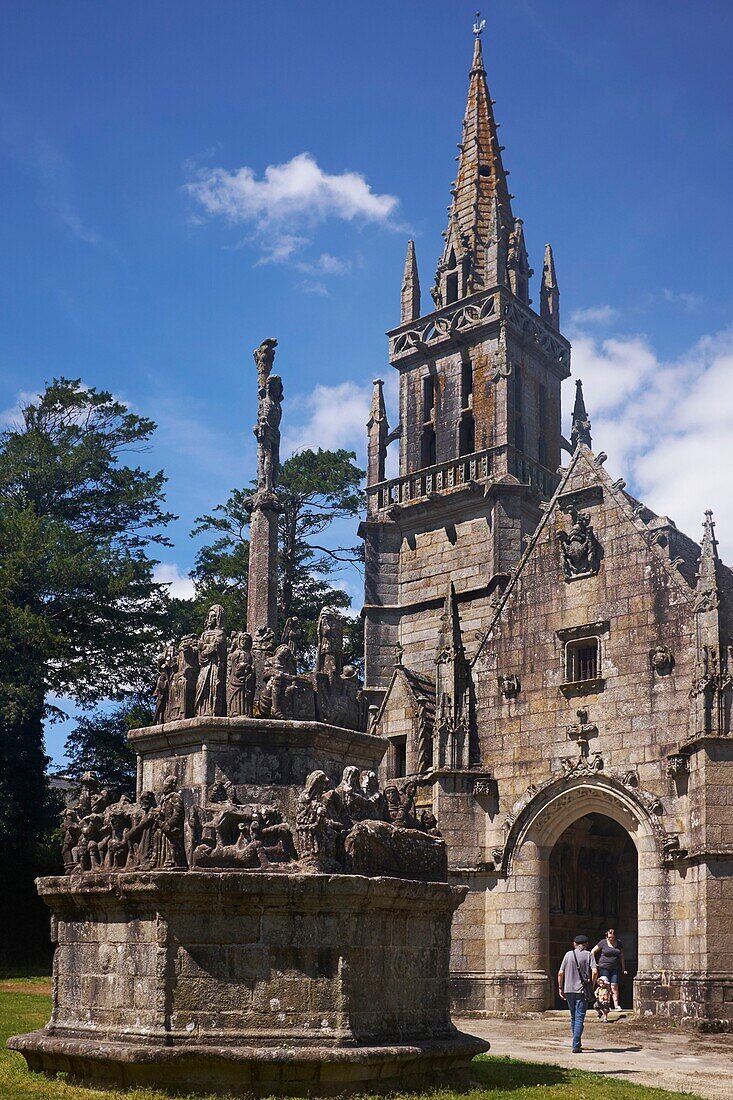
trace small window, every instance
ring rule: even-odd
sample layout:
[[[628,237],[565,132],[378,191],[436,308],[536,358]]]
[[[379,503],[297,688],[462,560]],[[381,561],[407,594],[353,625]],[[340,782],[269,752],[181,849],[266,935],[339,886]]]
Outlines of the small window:
[[[593,680],[597,680],[599,673],[599,642],[597,638],[587,638],[567,643],[566,648],[566,681],[572,683]]]
[[[492,173],[490,165],[481,165],[479,168],[479,176],[486,178],[490,178]]]
[[[433,375],[429,375],[423,378],[423,421],[427,422],[432,420],[435,402],[435,381]]]
[[[431,426],[423,429],[421,441],[421,464],[423,468],[432,466],[436,464],[436,437],[434,428]]]
[[[475,421],[472,413],[468,412],[462,415],[459,430],[459,453],[461,456],[473,454],[475,450]]]
[[[471,361],[465,361],[462,363],[461,378],[461,408],[466,409],[471,408],[472,404],[473,382],[473,369]]]
[[[447,274],[446,283],[446,304],[450,304],[455,303],[458,299],[458,272]]]
[[[407,740],[406,736],[397,737],[391,738],[391,748],[389,765],[389,769],[391,773],[391,778],[398,778],[406,775],[407,763]]]

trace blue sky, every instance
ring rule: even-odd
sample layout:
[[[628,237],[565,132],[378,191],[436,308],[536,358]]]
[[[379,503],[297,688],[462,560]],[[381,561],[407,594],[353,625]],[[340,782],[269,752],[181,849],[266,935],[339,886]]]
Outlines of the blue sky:
[[[279,338],[277,367],[285,383],[285,445],[362,446],[371,378],[389,377],[384,330],[396,324],[406,238],[415,237],[425,301],[440,248],[468,79],[474,4],[456,0],[228,2],[25,2],[2,5],[0,35],[0,420],[10,423],[20,395],[37,392],[53,375],[65,374],[111,390],[160,424],[148,461],[168,473],[175,549],[164,552],[166,577],[186,577],[197,545],[188,536],[192,521],[252,474],[255,392],[251,351],[265,335]],[[624,2],[517,0],[486,9],[485,57],[511,183],[535,268],[540,268],[544,241],[552,241],[560,284],[563,327],[574,343],[573,372],[584,380],[597,448],[609,452],[608,468],[696,537],[704,506],[716,508],[722,550],[733,559],[733,483],[727,465],[733,422],[733,215],[733,82],[730,75],[733,6],[726,0]],[[61,734],[50,732],[49,747],[58,758]],[[358,577],[346,578],[356,597]]]

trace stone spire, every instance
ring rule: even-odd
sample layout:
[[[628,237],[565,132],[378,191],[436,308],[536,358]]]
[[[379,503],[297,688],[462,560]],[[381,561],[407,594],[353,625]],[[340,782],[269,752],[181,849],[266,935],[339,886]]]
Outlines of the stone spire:
[[[559,331],[559,290],[556,276],[552,249],[549,243],[545,247],[541,288],[540,289],[540,314],[543,319]]]
[[[469,668],[462,639],[460,616],[455,585],[451,580],[445,600],[439,635],[436,660],[436,703],[438,746],[438,767],[460,768],[469,767],[469,742],[468,703]]]
[[[459,151],[457,176],[453,188],[443,254],[438,265],[433,296],[438,307],[484,288],[507,282],[502,263],[496,272],[496,252],[507,254],[509,235],[515,226],[500,145],[484,68],[481,39],[483,24],[480,20],[474,27],[475,39],[467,102]],[[495,250],[490,258],[490,246]]]
[[[408,240],[401,294],[401,324],[417,319],[420,315],[420,285],[415,251],[414,240]]]
[[[694,605],[696,645],[696,661],[690,693],[690,736],[694,738],[703,735],[724,735],[730,731],[731,695],[733,687],[733,670],[730,666],[729,649],[724,640],[721,621],[721,592],[719,574],[720,565],[714,528],[713,513],[706,510]]]
[[[571,452],[575,451],[579,443],[582,443],[590,448],[592,444],[591,433],[591,425],[585,405],[581,380],[576,378],[576,393],[572,416],[571,437]]]
[[[368,437],[367,468],[367,484],[371,485],[384,480],[385,476],[385,465],[387,445],[389,430],[383,392],[383,379],[374,379],[373,384],[373,392],[369,419],[367,423]]]

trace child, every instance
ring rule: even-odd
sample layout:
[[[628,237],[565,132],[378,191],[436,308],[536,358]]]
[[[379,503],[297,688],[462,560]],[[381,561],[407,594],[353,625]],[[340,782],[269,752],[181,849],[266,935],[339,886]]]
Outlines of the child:
[[[596,991],[596,999],[594,1005],[597,1011],[599,1019],[603,1022],[607,1022],[609,1013],[611,1008],[611,993],[610,982],[608,978],[601,976],[598,980]]]

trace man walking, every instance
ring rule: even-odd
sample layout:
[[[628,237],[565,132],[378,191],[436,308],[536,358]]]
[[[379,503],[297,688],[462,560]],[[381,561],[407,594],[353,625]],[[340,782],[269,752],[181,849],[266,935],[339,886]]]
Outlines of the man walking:
[[[565,953],[558,974],[558,988],[561,999],[567,1002],[570,1012],[570,1020],[572,1036],[572,1053],[582,1053],[581,1039],[587,1007],[586,990],[590,993],[595,972],[594,960],[587,948],[588,936],[579,934],[574,937],[573,949]]]

